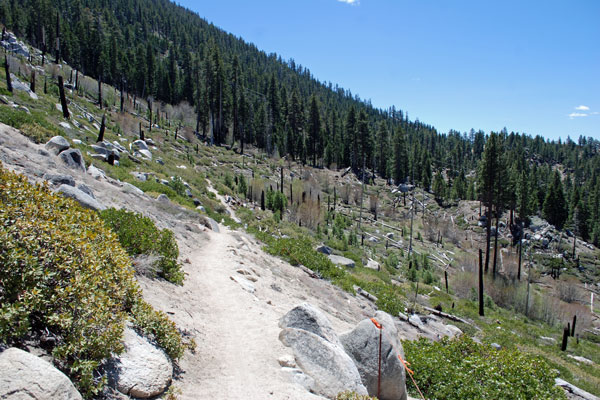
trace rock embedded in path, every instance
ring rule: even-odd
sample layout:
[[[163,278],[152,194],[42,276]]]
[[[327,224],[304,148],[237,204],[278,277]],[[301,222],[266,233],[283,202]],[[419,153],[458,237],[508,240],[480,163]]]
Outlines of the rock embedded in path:
[[[360,374],[363,385],[367,388],[368,394],[372,396],[378,396],[379,347],[380,331],[369,318],[360,322],[353,330],[341,336],[340,339],[347,353],[353,360]],[[384,325],[381,335],[381,387],[378,399],[383,400],[403,400],[407,398],[404,367],[398,357],[402,352],[401,345],[393,332],[394,328],[388,328]],[[382,318],[381,324],[390,325]]]
[[[106,209],[106,207],[96,200],[81,190],[71,186],[63,184],[56,191],[64,196],[71,198],[77,201],[83,207],[97,211],[100,211]]]
[[[79,184],[77,187],[77,189],[81,190],[83,192],[93,198],[96,199],[96,198],[91,188],[84,184]]]
[[[207,216],[200,216],[199,221],[201,224],[215,232],[218,233],[220,232],[218,223],[213,219]]]
[[[286,328],[280,334],[279,338],[284,344],[292,349],[297,363],[304,373],[314,380],[313,392],[329,398],[335,398],[339,392],[352,391],[365,396],[368,390],[363,386],[358,370],[351,358],[345,353],[343,349],[311,332],[300,329]]]
[[[336,255],[329,255],[328,257],[334,264],[350,268],[354,268],[356,263],[352,260],[348,258],[342,256]]]
[[[70,146],[68,142],[64,137],[60,136],[54,136],[45,144],[45,148],[49,151],[56,155],[57,155],[66,150],[70,148]]]
[[[60,152],[59,156],[64,163],[70,168],[80,170],[84,173],[86,170],[85,163],[82,155],[80,149],[70,149]]]
[[[116,358],[111,359],[108,364],[107,373],[110,385],[122,393],[137,398],[147,398],[157,396],[164,392],[171,381],[173,372],[173,365],[165,353],[137,334],[133,329],[126,327],[123,338],[125,351]]]
[[[255,293],[256,289],[254,285],[249,280],[239,276],[230,276],[230,279],[240,285],[242,289],[252,294]]]
[[[81,400],[82,397],[70,380],[61,372],[48,362],[25,351],[15,348],[9,348],[0,354],[0,399],[18,399],[43,400],[50,399],[73,400]]]
[[[93,177],[94,179],[99,180],[105,178],[106,178],[105,172],[91,164],[88,168],[87,171],[87,173]]]
[[[75,186],[75,182],[74,178],[70,175],[62,174],[51,174],[47,173],[43,175],[43,179],[47,181],[53,185],[60,185],[65,184],[71,186]]]
[[[170,202],[170,200],[167,195],[163,194],[160,194],[157,198],[156,200],[161,203],[165,204],[169,204]]]

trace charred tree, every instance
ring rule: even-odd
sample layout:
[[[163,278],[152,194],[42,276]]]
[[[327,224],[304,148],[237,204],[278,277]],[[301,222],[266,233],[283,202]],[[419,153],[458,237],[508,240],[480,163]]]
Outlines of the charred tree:
[[[67,102],[64,89],[63,78],[60,74],[58,77],[58,82],[60,99],[64,118],[69,119],[70,115],[68,109]]]

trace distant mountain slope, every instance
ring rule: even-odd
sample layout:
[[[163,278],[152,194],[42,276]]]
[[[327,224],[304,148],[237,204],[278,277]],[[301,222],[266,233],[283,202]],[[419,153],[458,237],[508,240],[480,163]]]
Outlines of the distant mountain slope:
[[[166,0],[125,0],[103,1],[79,0],[0,0],[0,21],[20,36],[25,36],[34,46],[46,50],[47,57],[63,59],[76,68],[145,100],[156,109],[156,102],[191,104],[197,117],[195,129],[218,143],[238,142],[241,151],[249,144],[265,150],[269,154],[292,157],[314,165],[340,168],[351,166],[357,172],[364,166],[382,176],[400,182],[410,180],[428,189],[433,188],[441,198],[479,199],[474,172],[481,159],[488,136],[482,131],[438,133],[432,126],[408,119],[407,114],[392,107],[387,110],[377,109],[338,86],[318,81],[309,70],[292,60],[284,61],[275,54],[267,54],[241,39],[214,26],[193,12]],[[509,172],[502,183],[511,193],[504,207],[516,209],[516,188],[519,181],[530,197],[524,210],[527,216],[542,211],[547,191],[552,185],[552,169],[560,166],[571,225],[577,207],[582,219],[591,223],[577,228],[600,241],[599,213],[600,185],[598,178],[600,171],[599,140],[581,137],[578,142],[547,142],[540,136],[534,137],[504,131],[499,133],[501,151]]]

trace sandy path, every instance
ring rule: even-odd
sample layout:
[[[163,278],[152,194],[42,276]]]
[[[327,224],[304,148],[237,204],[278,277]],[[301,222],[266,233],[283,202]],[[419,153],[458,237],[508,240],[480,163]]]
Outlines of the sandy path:
[[[179,363],[179,371],[173,383],[181,391],[179,399],[239,399],[252,400],[275,399],[321,399],[292,381],[279,365],[277,359],[292,352],[279,341],[279,320],[287,311],[306,300],[328,314],[335,329],[340,333],[352,328],[360,320],[374,314],[374,306],[362,298],[350,295],[322,280],[312,279],[299,269],[265,253],[256,239],[242,232],[232,231],[222,225],[218,234],[200,225],[196,214],[172,203],[164,204],[144,194],[134,194],[126,191],[121,182],[106,178],[97,180],[84,173],[68,169],[55,156],[44,154],[43,146],[34,144],[13,129],[0,124],[0,160],[9,168],[24,174],[34,181],[41,181],[44,172],[71,174],[78,183],[84,183],[92,188],[98,199],[107,206],[130,209],[150,217],[161,227],[172,229],[177,239],[186,279],[183,286],[177,286],[162,280],[138,276],[145,299],[157,309],[166,312],[182,331],[195,339],[197,346],[195,353],[187,351]],[[237,269],[247,269],[256,292],[250,293],[230,277],[242,278]],[[235,216],[235,210],[226,204],[227,209]],[[216,195],[223,203],[224,197]]]
[[[191,254],[192,266],[197,272],[190,275],[185,286],[194,287],[196,292],[202,294],[202,308],[192,310],[201,318],[194,318],[194,325],[200,333],[196,354],[187,354],[182,363],[183,369],[196,375],[192,382],[186,379],[187,371],[183,376],[181,397],[185,399],[213,398],[218,399],[315,399],[306,390],[291,383],[281,370],[275,354],[283,355],[289,353],[278,340],[279,331],[278,322],[280,316],[271,306],[230,279],[231,276],[242,277],[234,271],[242,266],[232,250],[245,245],[238,240],[224,227],[222,233],[209,233],[209,242]]]

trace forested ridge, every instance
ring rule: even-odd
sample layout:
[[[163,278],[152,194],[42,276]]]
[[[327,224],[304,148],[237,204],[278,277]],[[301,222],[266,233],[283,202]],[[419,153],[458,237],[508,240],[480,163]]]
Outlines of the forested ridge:
[[[197,112],[196,130],[212,139],[216,144],[238,142],[240,151],[249,144],[274,155],[286,156],[312,165],[360,170],[362,166],[398,183],[409,181],[433,191],[440,203],[448,204],[460,199],[481,199],[489,211],[488,216],[503,210],[514,210],[518,220],[539,213],[559,228],[569,228],[585,239],[600,244],[600,174],[599,140],[583,137],[556,142],[504,130],[489,135],[481,131],[438,133],[435,128],[418,121],[410,121],[406,113],[393,107],[385,110],[378,109],[336,85],[317,80],[308,69],[292,60],[283,60],[275,54],[268,54],[209,23],[194,13],[166,0],[125,0],[103,1],[77,0],[0,0],[0,21],[19,36],[25,37],[32,45],[45,51],[51,59],[62,59],[82,72],[143,99],[174,104],[187,101]]]

